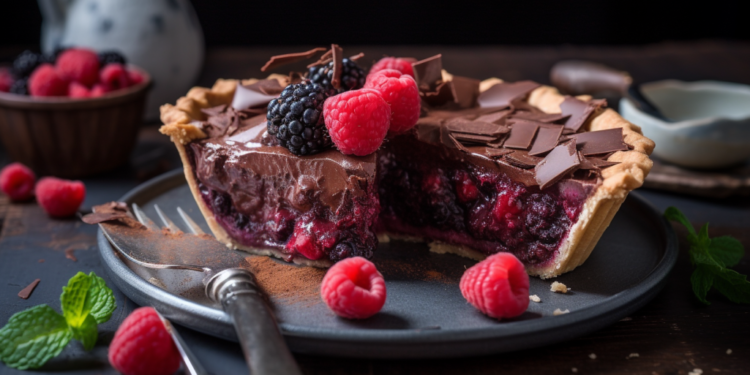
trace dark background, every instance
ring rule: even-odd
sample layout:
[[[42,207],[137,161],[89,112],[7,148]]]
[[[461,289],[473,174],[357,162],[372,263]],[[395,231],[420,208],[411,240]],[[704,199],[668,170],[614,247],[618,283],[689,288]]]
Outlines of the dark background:
[[[341,44],[533,44],[637,44],[704,39],[750,40],[750,28],[746,26],[746,13],[740,10],[741,1],[717,1],[694,3],[683,1],[657,1],[643,2],[606,0],[506,1],[475,1],[467,0],[448,2],[425,0],[330,0],[326,1],[220,0],[192,0],[204,30],[208,47],[233,45],[326,44],[333,42]],[[41,18],[36,1],[30,0],[3,1],[3,20],[0,24],[0,47],[39,45]]]

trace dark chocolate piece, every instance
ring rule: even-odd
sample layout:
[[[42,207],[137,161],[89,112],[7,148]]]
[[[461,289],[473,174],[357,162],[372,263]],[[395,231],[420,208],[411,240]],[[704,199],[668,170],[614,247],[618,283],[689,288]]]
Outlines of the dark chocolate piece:
[[[570,116],[565,123],[565,127],[575,132],[578,132],[584,124],[585,124],[592,113],[599,108],[606,105],[606,100],[593,100],[585,102],[573,97],[567,96],[560,106],[561,110],[563,116]]]
[[[512,123],[509,138],[504,142],[504,147],[510,148],[523,149],[525,150],[529,148],[539,127],[539,124],[533,122],[520,120],[522,121],[516,121]]]
[[[449,134],[448,136],[449,138],[453,143],[456,147],[458,149],[462,151],[467,153],[471,153],[471,151],[463,145],[460,141],[455,138],[453,134]]]
[[[574,139],[556,147],[535,167],[536,176],[536,180],[542,190],[552,185],[570,173],[574,171],[580,166],[580,162],[576,148],[576,143]]]
[[[505,107],[510,106],[513,101],[523,98],[536,88],[540,86],[539,84],[531,81],[518,81],[520,82],[510,83],[504,82],[495,85],[479,95],[477,101],[480,107]]]
[[[442,83],[442,67],[441,54],[439,54],[412,64],[414,71],[416,81],[420,90],[424,92],[435,92],[439,84]]]
[[[489,147],[485,147],[485,153],[489,156],[495,158],[515,152],[512,150],[506,149],[502,149]]]
[[[585,157],[579,150],[579,158],[581,162],[580,169],[587,170],[597,170],[609,167],[615,165],[619,164],[619,162],[611,162],[598,157]]]
[[[269,91],[273,92],[272,83],[264,83],[259,85],[260,82],[250,86],[237,85],[231,106],[235,109],[240,110],[248,108],[266,105],[273,99],[277,98],[281,91],[278,91],[278,94],[266,94],[260,91],[260,85],[267,85]],[[275,81],[278,86],[278,81],[274,79],[272,80],[263,80],[266,81]]]
[[[479,143],[483,144],[489,142],[497,140],[497,136],[489,136],[474,134],[463,133],[451,132],[451,136],[460,141],[475,143]]]
[[[319,66],[327,64],[333,60],[333,52],[332,50],[328,50],[322,55],[320,57],[317,61],[308,65],[307,66],[308,69],[317,66]]]
[[[277,67],[311,58],[315,55],[320,52],[326,51],[326,48],[320,47],[304,52],[295,53],[273,56],[271,58],[261,69],[262,72],[266,72],[267,70],[276,68]]]
[[[82,217],[82,221],[87,224],[98,224],[103,222],[114,221],[121,219],[127,218],[130,216],[126,213],[122,212],[105,212],[101,213],[97,212],[88,214]]]
[[[31,295],[34,290],[39,283],[41,279],[35,279],[33,282],[24,288],[18,293],[18,297],[22,298],[23,299],[28,299]]]
[[[461,108],[471,108],[475,106],[477,98],[479,94],[480,80],[457,76],[453,76],[450,87],[451,87],[454,101]]]
[[[436,87],[436,91],[420,92],[422,95],[425,102],[429,105],[435,107],[441,106],[449,102],[455,102],[455,99],[452,87],[452,82],[442,82]]]
[[[353,56],[349,57],[349,60],[354,61],[356,61],[363,57],[364,57],[364,53],[362,52],[359,53]]]
[[[605,130],[580,133],[569,135],[570,139],[575,139],[579,149],[586,156],[590,155],[603,154],[618,151],[628,150],[628,145],[623,141],[622,128],[614,128]]]
[[[228,105],[225,104],[209,108],[201,109],[201,112],[208,116],[214,116],[222,113],[226,110],[227,106]]]
[[[562,133],[563,127],[562,125],[548,125],[544,126],[540,126],[537,135],[529,152],[530,155],[539,155],[550,151],[557,146],[560,137]]]
[[[529,155],[527,151],[520,150],[516,150],[511,153],[504,156],[504,160],[505,160],[510,164],[517,167],[525,169],[530,169],[536,167],[543,159],[539,157]]]
[[[343,51],[341,47],[333,43],[331,47],[333,62],[333,72],[331,80],[331,85],[336,89],[340,88],[342,70],[343,58]]]
[[[534,112],[522,111],[517,111],[512,114],[509,118],[516,119],[521,119],[531,121],[541,122],[546,123],[555,123],[559,122],[563,120],[567,120],[566,116],[561,115],[563,114],[551,114]]]
[[[503,110],[498,112],[482,115],[476,118],[476,121],[480,121],[492,123],[500,125],[504,125],[508,116],[511,112],[510,110]]]
[[[446,121],[446,127],[452,132],[491,136],[496,136],[492,139],[501,134],[508,133],[509,129],[508,127],[475,120],[468,120],[461,118],[456,118]]]

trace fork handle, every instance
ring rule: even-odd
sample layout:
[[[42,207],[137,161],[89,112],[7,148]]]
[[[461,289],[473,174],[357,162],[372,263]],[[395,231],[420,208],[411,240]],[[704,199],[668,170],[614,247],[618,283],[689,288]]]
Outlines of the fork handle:
[[[209,281],[206,287],[209,297],[221,303],[225,312],[231,316],[249,368],[252,375],[301,375],[301,372],[289,350],[281,334],[274,316],[262,293],[255,282],[254,277],[250,272],[242,269],[229,269],[218,273]]]

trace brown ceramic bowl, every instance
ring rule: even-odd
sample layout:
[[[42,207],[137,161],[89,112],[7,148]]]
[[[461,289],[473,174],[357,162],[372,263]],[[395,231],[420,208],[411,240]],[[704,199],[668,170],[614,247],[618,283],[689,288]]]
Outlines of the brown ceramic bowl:
[[[60,97],[32,97],[0,92],[0,137],[11,159],[25,164],[41,175],[51,175],[70,178],[82,177],[113,169],[126,163],[135,144],[139,128],[142,123],[145,100],[152,83],[150,76],[142,70],[131,66],[127,68],[136,70],[143,75],[144,81],[137,85],[110,93],[99,98],[75,99]]]

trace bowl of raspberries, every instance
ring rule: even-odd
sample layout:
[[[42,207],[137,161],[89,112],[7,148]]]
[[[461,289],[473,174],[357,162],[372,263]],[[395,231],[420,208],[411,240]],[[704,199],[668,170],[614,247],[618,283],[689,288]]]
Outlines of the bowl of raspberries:
[[[113,169],[126,163],[134,146],[139,128],[142,122],[146,97],[151,84],[151,77],[144,71],[127,63],[125,57],[114,51],[98,53],[85,48],[66,48],[47,54],[25,51],[18,56],[10,67],[0,67],[0,137],[10,157],[40,173],[66,177],[82,177]]]

